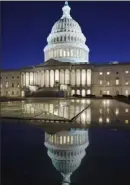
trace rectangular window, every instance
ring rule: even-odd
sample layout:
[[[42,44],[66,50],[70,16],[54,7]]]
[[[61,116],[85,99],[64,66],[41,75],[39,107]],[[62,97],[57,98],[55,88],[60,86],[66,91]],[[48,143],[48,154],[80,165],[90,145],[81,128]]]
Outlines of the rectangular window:
[[[14,87],[14,83],[12,83],[12,87]]]
[[[103,75],[102,71],[101,73],[100,71],[99,75]]]
[[[14,76],[11,77],[14,78]]]
[[[12,91],[12,95],[14,95],[14,91]]]
[[[125,90],[125,95],[128,96],[128,90]]]
[[[116,79],[116,85],[119,85],[119,79]]]
[[[109,73],[111,72],[107,72],[107,75],[111,74]]]
[[[110,85],[110,83],[111,82],[107,81],[107,85]]]
[[[7,89],[8,87],[8,80],[5,85],[6,87]]]
[[[101,86],[103,83],[103,81],[101,79],[99,83],[100,83]]]

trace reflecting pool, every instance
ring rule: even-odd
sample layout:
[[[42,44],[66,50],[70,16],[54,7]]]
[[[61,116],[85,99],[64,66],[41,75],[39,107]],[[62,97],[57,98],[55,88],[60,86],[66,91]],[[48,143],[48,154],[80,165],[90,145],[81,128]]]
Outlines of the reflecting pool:
[[[1,116],[0,125],[2,135],[1,140],[1,153],[2,185],[30,185],[74,185],[92,185],[96,184],[105,185],[130,185],[130,180],[129,176],[130,168],[130,132],[129,128],[130,118],[130,105],[113,100],[71,99],[66,100],[61,99],[57,100],[41,100],[1,103]],[[44,120],[48,120],[45,125]]]

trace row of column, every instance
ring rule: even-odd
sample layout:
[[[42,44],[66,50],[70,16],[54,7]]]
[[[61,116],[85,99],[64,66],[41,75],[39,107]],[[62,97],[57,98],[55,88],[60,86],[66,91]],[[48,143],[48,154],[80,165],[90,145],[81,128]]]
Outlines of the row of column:
[[[65,85],[70,84],[72,86],[91,86],[91,69],[86,70],[84,69],[80,70],[80,69],[70,71],[67,69],[65,70],[49,70],[37,72],[28,72],[21,74],[21,85],[24,86],[28,87],[30,85],[38,85],[42,87],[54,87],[55,83],[55,82],[59,82],[59,84]]]
[[[63,136],[55,135],[50,136],[49,141],[54,144],[73,144],[78,145],[86,142],[88,138],[86,133],[85,135],[83,131],[83,134],[78,135],[74,134],[76,135],[67,136]]]
[[[51,49],[46,51],[45,54],[45,61],[51,58],[58,58],[62,57],[60,58],[69,57],[79,58],[83,59],[81,58],[87,59],[88,53],[84,50],[79,48],[67,49],[63,49],[57,48],[59,49]]]

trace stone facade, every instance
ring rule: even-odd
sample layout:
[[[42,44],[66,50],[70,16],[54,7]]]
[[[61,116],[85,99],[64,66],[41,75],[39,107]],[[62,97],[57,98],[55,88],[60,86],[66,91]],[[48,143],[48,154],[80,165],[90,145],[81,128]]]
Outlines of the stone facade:
[[[118,63],[116,62],[104,65],[94,65],[89,62],[89,49],[85,42],[87,41],[78,23],[71,17],[70,12],[70,8],[67,2],[62,8],[63,12],[62,17],[55,23],[47,39],[47,44],[44,49],[44,63],[38,65],[17,70],[13,70],[1,71],[1,77],[0,86],[1,96],[25,96],[25,92],[29,91],[33,92],[38,90],[41,87],[43,91],[47,90],[52,91],[65,91],[67,96],[71,96],[74,94],[79,94],[83,96],[87,94],[93,94],[97,96],[102,96],[102,94],[106,94],[115,95],[120,94],[128,96],[130,93],[130,63]]]

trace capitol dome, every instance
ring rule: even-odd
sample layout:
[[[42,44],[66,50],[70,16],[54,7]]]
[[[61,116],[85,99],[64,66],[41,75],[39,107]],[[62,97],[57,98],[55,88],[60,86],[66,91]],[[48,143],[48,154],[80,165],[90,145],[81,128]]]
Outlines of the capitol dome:
[[[74,171],[77,170],[80,165],[82,160],[86,153],[85,150],[88,147],[89,143],[88,134],[88,130],[83,130],[77,129],[79,130],[63,131],[62,131],[52,135],[48,133],[45,133],[45,143],[44,143],[48,150],[48,156],[51,158],[53,166],[60,172],[63,177],[62,185],[69,185],[71,181],[71,176]]]
[[[65,62],[79,63],[84,62],[89,63],[89,49],[85,43],[86,41],[86,39],[78,23],[71,17],[70,12],[71,9],[67,2],[65,2],[65,4],[62,9],[63,13],[62,17],[56,22],[52,28],[51,32],[48,37],[47,40],[47,45],[44,49],[44,60],[46,61],[52,58],[60,61]]]

